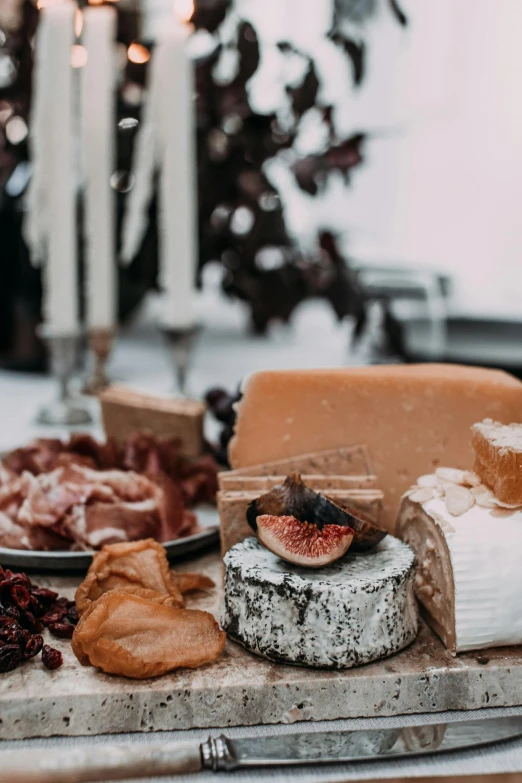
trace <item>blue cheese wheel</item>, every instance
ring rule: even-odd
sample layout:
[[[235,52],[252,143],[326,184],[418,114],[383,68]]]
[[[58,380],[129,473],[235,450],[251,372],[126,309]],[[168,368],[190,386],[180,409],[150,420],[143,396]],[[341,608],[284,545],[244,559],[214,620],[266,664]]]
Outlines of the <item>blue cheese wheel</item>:
[[[269,551],[255,538],[246,539],[230,549],[225,556],[225,596],[222,623],[229,636],[250,651],[274,661],[320,668],[343,669],[360,665],[394,654],[412,642],[417,634],[418,617],[414,593],[415,556],[409,546],[389,536],[371,552],[349,553],[341,560],[329,566],[318,569],[304,568],[287,563]]]

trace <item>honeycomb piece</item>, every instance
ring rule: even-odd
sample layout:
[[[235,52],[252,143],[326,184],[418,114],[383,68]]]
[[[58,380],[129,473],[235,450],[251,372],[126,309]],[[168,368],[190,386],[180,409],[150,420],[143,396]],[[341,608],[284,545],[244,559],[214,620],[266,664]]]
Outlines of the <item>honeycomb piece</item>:
[[[487,418],[481,423],[472,425],[472,445],[475,452],[475,463],[474,470],[486,486],[490,488],[498,500],[511,506],[522,505],[522,424],[514,424],[504,425]]]

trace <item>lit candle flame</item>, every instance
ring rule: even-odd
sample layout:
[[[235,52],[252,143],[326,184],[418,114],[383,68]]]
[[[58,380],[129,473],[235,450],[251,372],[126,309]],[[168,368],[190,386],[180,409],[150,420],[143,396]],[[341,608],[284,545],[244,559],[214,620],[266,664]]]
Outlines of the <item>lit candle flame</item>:
[[[188,23],[191,19],[194,13],[194,0],[174,0],[173,10],[176,15],[181,21]]]
[[[128,47],[127,56],[129,61],[136,64],[143,64],[147,62],[150,58],[150,51],[144,46],[138,43],[134,42]]]

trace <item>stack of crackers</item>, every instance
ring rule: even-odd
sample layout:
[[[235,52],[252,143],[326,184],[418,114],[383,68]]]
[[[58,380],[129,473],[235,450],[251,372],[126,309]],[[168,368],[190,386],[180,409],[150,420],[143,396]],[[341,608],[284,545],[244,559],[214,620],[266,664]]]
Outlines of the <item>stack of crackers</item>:
[[[345,505],[364,514],[369,520],[378,526],[383,503],[383,494],[376,486],[377,479],[372,471],[366,445],[356,445],[348,447],[307,454],[222,473],[218,476],[220,490],[217,496],[220,519],[221,548],[223,554],[235,544],[253,534],[246,520],[247,507],[251,502],[277,485],[282,484],[290,473],[299,473],[307,487],[326,495],[341,507]]]

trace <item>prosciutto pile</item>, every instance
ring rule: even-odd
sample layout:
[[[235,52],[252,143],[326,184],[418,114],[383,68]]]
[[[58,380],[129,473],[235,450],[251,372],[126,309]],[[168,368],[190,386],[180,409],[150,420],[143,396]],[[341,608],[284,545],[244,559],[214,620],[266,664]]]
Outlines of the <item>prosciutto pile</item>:
[[[0,547],[31,550],[82,550],[97,549],[107,544],[151,538],[162,543],[197,532],[197,520],[190,508],[201,502],[214,502],[217,489],[217,466],[210,454],[192,462],[181,455],[179,441],[175,439],[162,439],[146,434],[136,434],[121,445],[111,440],[100,444],[89,435],[74,435],[67,443],[54,439],[41,439],[6,456],[0,464]]]

